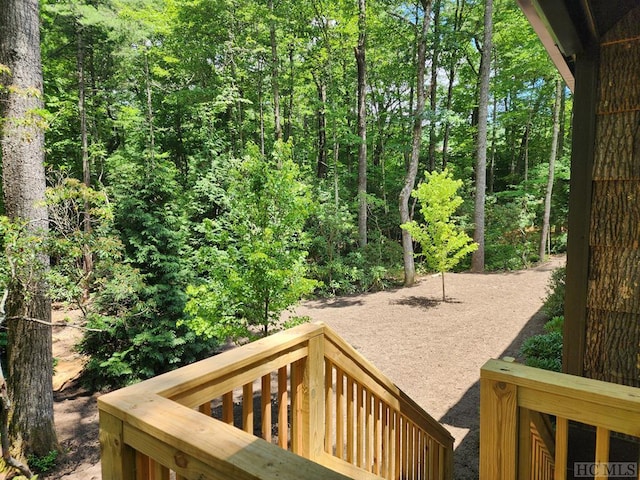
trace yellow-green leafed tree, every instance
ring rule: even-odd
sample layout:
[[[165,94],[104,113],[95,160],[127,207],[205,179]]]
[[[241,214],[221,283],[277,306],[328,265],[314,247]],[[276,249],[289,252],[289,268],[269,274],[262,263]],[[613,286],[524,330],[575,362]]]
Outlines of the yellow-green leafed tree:
[[[412,196],[416,198],[420,204],[420,209],[424,222],[420,224],[414,220],[400,225],[404,229],[409,231],[413,238],[421,245],[422,253],[429,267],[441,273],[443,300],[446,302],[444,274],[458,264],[463,257],[476,250],[479,246],[461,228],[452,217],[463,201],[457,193],[462,184],[462,180],[455,180],[449,171],[439,172],[425,172],[425,182],[412,192]]]

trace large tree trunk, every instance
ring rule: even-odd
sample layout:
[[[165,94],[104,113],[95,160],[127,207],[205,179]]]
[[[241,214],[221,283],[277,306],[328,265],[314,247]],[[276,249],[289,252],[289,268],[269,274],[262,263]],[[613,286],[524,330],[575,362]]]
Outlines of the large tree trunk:
[[[476,186],[474,216],[475,229],[474,234],[474,240],[478,245],[478,249],[472,253],[472,271],[477,273],[484,272],[485,242],[484,242],[485,220],[486,161],[487,151],[488,111],[491,54],[492,44],[492,20],[493,0],[485,0],[484,27],[484,35],[480,68],[479,104],[478,111],[478,123],[477,150],[475,174],[476,178]]]
[[[44,144],[43,120],[38,113],[43,107],[39,28],[39,6],[37,0],[0,0],[0,63],[9,68],[10,72],[0,77],[0,82],[11,87],[0,97],[0,109],[3,119],[0,141],[2,147],[3,189],[6,212],[11,219],[26,222],[27,231],[45,233],[48,227],[47,209],[43,202],[45,197]],[[36,280],[25,282],[25,278],[15,278],[11,281],[6,307],[6,318],[8,338],[8,388],[12,406],[10,413],[9,436],[14,456],[21,458],[30,453],[42,456],[58,448],[53,419],[51,311],[43,276],[49,261],[47,256],[42,255],[29,267],[36,272]]]
[[[426,99],[426,94],[424,86],[427,39],[431,9],[431,0],[421,0],[423,11],[422,26],[418,41],[416,65],[416,107],[414,115],[411,156],[405,177],[404,185],[399,196],[399,206],[401,223],[408,223],[411,219],[409,208],[409,198],[414,187],[417,174],[421,144],[423,116]],[[415,272],[413,238],[407,230],[402,229],[402,238],[404,269],[404,286],[412,286],[415,281]]]
[[[539,251],[539,257],[541,261],[544,260],[549,230],[551,203],[554,179],[555,164],[558,148],[560,125],[560,118],[562,91],[563,86],[561,79],[556,79],[556,86],[553,125],[552,141],[550,153],[548,177],[544,206],[544,210]]]
[[[355,52],[357,67],[358,102],[357,113],[358,118],[357,123],[358,135],[360,139],[358,158],[358,221],[359,243],[360,247],[367,246],[367,142],[366,129],[367,125],[366,118],[366,8],[366,0],[359,0],[359,16],[358,25],[359,33],[358,42]]]

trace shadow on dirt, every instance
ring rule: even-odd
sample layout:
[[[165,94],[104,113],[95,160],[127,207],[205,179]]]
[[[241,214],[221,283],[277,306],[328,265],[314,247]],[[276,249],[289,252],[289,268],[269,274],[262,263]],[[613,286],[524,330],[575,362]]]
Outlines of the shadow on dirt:
[[[459,480],[477,480],[479,476],[479,421],[480,387],[478,380],[463,396],[439,421],[443,424],[469,430],[461,443],[454,445],[454,479]],[[501,354],[500,358],[507,356],[512,357],[521,362],[519,351],[522,344],[527,338],[543,332],[543,327],[548,318],[541,309],[532,316],[506,350]]]

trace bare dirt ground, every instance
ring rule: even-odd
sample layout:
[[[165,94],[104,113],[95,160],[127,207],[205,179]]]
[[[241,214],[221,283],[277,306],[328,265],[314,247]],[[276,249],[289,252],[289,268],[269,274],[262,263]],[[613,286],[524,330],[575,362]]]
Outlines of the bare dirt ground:
[[[441,421],[455,438],[454,477],[459,480],[478,479],[479,417],[479,374],[481,366],[490,358],[517,357],[519,348],[524,339],[541,331],[546,319],[540,310],[552,270],[564,264],[564,257],[554,257],[543,265],[517,272],[482,274],[459,273],[445,275],[447,302],[441,302],[441,277],[425,276],[413,287],[339,298],[306,302],[296,310],[295,314],[308,316],[314,321],[322,321],[333,328],[437,420]],[[57,359],[55,418],[60,441],[67,453],[57,470],[41,478],[61,480],[100,480],[97,399],[99,395],[84,391],[73,381],[83,360],[71,348],[80,335],[76,329],[56,328],[54,335],[54,355]],[[64,317],[64,312],[57,312],[59,318]]]

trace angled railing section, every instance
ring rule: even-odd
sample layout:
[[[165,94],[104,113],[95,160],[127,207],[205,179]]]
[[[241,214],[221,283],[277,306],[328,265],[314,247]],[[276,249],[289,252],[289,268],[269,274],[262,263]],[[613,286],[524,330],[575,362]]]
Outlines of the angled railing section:
[[[637,449],[632,449],[632,456],[625,462],[616,457],[610,447],[613,439],[637,443],[640,438],[640,389],[591,379],[553,372],[497,360],[489,360],[481,370],[480,395],[480,480],[544,480],[549,479],[562,480],[576,476],[603,479],[621,476],[617,470],[624,467],[623,476],[637,478],[638,470]],[[582,437],[569,435],[572,425],[594,437],[590,447]],[[547,421],[550,415],[554,419],[551,426]]]
[[[323,324],[306,324],[103,396],[99,400],[103,480],[169,479],[173,473],[176,479],[343,479],[452,479],[452,436],[333,331]]]

